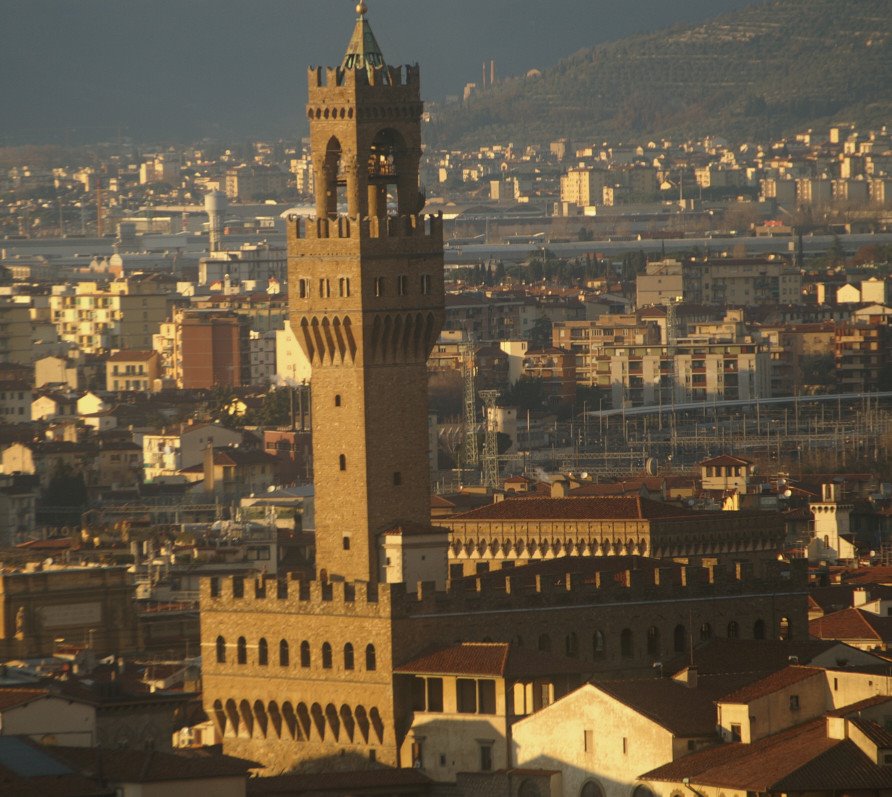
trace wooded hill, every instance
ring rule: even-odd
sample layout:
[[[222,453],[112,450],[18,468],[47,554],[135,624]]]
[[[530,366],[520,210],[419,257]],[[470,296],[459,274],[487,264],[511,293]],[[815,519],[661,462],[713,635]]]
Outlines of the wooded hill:
[[[434,117],[428,135],[433,144],[452,146],[512,141],[516,144],[542,142],[564,136],[583,141],[640,139],[644,137],[721,135],[733,141],[759,139],[843,120],[875,128],[892,122],[892,0],[782,0],[745,8],[697,26],[675,28],[619,40],[579,52],[542,73],[505,80],[486,92],[474,95],[461,110],[451,107]]]

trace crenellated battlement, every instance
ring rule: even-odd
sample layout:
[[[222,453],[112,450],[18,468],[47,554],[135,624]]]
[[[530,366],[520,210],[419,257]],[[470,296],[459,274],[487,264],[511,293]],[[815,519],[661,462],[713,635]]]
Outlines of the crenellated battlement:
[[[295,215],[289,217],[288,236],[296,240],[321,240],[344,239],[360,240],[407,239],[424,239],[439,243],[443,237],[443,227],[442,214],[432,215],[418,215],[390,216],[385,218],[371,217],[358,218],[343,215],[332,219],[328,218],[303,217]]]
[[[796,560],[789,565],[776,562],[761,563],[758,574],[750,563],[739,563],[732,569],[715,563],[704,566],[671,564],[655,567],[627,567],[580,572],[571,570],[524,573],[522,569],[495,572],[448,582],[446,591],[438,591],[433,582],[419,583],[414,589],[400,584],[357,582],[292,581],[270,578],[251,579],[235,577],[219,578],[214,588],[211,578],[203,579],[201,592],[202,610],[215,609],[330,615],[351,615],[400,618],[427,615],[470,614],[480,611],[491,612],[552,607],[643,602],[666,602],[752,595],[796,593],[806,590],[807,576],[803,561]]]
[[[418,63],[394,66],[386,65],[373,69],[347,69],[343,67],[332,67],[312,66],[308,68],[308,86],[311,92],[315,89],[348,87],[394,89],[411,88],[420,89],[420,68]]]

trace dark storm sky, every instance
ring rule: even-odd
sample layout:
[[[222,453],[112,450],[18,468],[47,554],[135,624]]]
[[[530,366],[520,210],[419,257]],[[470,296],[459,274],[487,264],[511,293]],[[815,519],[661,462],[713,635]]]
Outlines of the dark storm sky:
[[[309,64],[333,64],[339,61],[355,20],[354,0],[11,0],[0,0],[0,144],[53,141],[60,143],[108,139],[122,133],[141,141],[239,135],[291,135],[302,132],[302,107],[305,100],[305,67]],[[432,100],[461,90],[465,82],[479,80],[482,60],[495,57],[499,75],[519,74],[533,68],[545,68],[582,47],[671,24],[705,19],[748,4],[752,0],[490,0],[369,0],[371,24],[390,63],[421,61],[425,96]]]

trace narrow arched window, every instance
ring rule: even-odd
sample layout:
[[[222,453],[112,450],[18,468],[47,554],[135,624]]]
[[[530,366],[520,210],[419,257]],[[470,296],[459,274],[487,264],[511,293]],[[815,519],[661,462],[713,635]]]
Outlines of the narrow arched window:
[[[289,645],[286,640],[282,639],[279,644],[279,665],[283,667],[289,666],[290,662],[290,654]]]
[[[226,645],[224,637],[218,636],[216,640],[216,659],[217,663],[225,663],[226,659]]]
[[[339,454],[339,469],[342,471],[346,471],[346,456],[343,454]]]
[[[792,639],[792,626],[788,617],[785,616],[780,618],[779,625],[779,640],[788,641]]]
[[[765,639],[765,624],[762,619],[758,619],[754,624],[753,629],[753,638],[759,640]]]
[[[538,650],[541,652],[551,652],[551,640],[549,634],[541,634],[538,640]]]
[[[654,659],[660,657],[660,649],[661,645],[660,632],[658,628],[652,625],[647,632],[647,652],[649,657]]]
[[[247,664],[247,647],[245,637],[239,637],[237,641],[237,664]]]
[[[622,630],[620,637],[620,646],[621,656],[625,658],[631,658],[634,654],[633,637],[632,630],[628,628]]]
[[[300,664],[302,668],[309,668],[311,665],[311,655],[310,646],[308,641],[303,641],[300,646]]]
[[[678,624],[674,630],[673,639],[674,645],[673,645],[675,653],[682,653],[686,651],[687,637],[686,629],[684,625]]]
[[[370,644],[366,648],[365,654],[366,664],[366,671],[376,671],[376,653],[374,645]]]
[[[354,650],[352,644],[348,642],[345,644],[343,653],[344,659],[344,666],[345,670],[354,670]]]
[[[258,645],[258,664],[262,666],[268,665],[268,644],[266,638],[260,638]]]
[[[727,629],[727,639],[735,639],[739,638],[739,626],[737,622],[733,620],[729,622]]]
[[[341,407],[342,401],[341,396],[340,394],[336,394],[334,398],[334,401],[335,407]]]
[[[595,630],[593,637],[593,654],[595,658],[599,658],[605,655],[605,638],[603,632],[599,630]]]
[[[328,642],[324,642],[321,649],[322,659],[322,667],[325,669],[332,669],[332,650],[331,646]]]
[[[700,640],[706,642],[704,641],[709,641],[712,637],[712,629],[710,623],[705,623],[701,625],[700,632]]]
[[[579,649],[577,633],[572,632],[565,638],[565,652],[568,657],[574,657],[578,656]]]

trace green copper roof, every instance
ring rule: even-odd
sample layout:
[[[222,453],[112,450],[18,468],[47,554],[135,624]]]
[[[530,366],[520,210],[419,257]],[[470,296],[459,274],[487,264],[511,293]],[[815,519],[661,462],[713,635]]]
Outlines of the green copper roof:
[[[368,22],[365,17],[365,6],[361,4],[357,8],[359,15],[357,19],[355,28],[349,43],[341,66],[346,69],[378,69],[385,65],[384,57]]]

